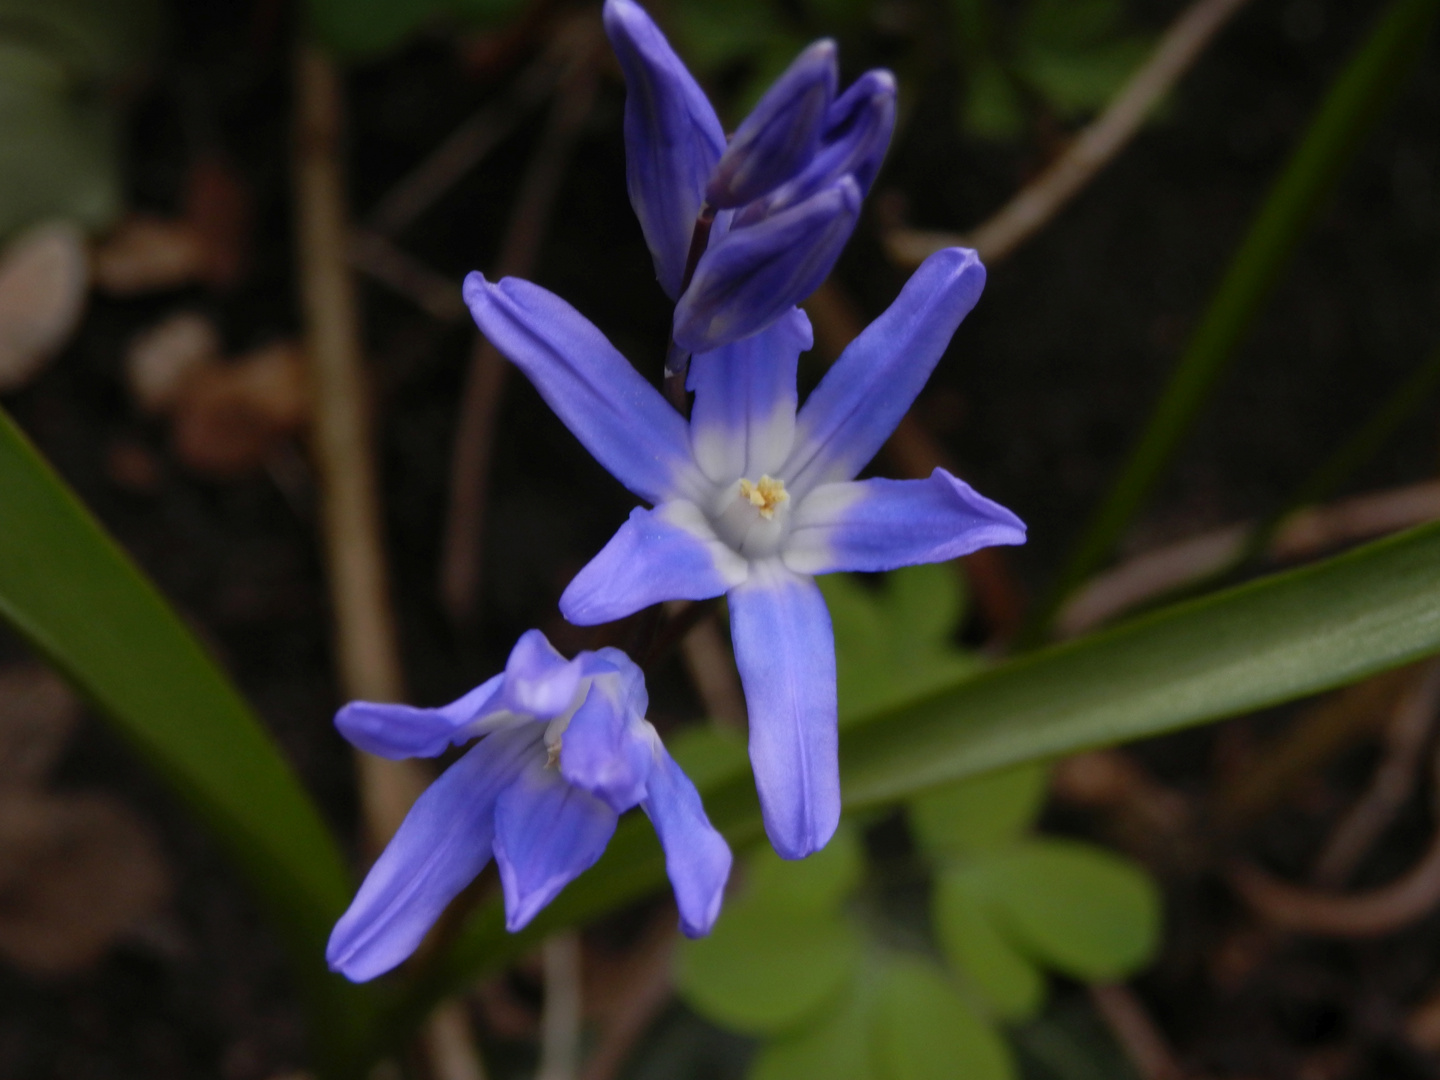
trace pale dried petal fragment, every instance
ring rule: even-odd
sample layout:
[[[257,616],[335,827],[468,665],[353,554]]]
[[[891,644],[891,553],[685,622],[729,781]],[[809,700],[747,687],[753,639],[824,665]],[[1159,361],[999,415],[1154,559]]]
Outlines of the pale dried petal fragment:
[[[139,409],[150,414],[161,414],[170,411],[180,397],[184,383],[199,369],[216,364],[221,359],[221,342],[219,333],[212,321],[198,312],[184,311],[172,315],[139,334],[132,341],[126,354],[126,377],[131,394]]]
[[[73,223],[61,221],[39,225],[19,235],[0,254],[0,394],[19,389],[35,377],[72,337],[83,312],[89,286],[89,265],[83,233]]]

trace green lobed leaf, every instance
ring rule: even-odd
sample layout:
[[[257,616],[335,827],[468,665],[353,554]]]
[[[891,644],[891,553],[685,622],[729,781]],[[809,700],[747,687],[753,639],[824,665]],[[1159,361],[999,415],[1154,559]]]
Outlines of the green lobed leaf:
[[[836,648],[840,723],[921,696],[937,687],[947,685],[981,668],[979,660],[952,641],[964,608],[964,588],[953,564],[929,564],[886,573],[877,588],[868,587],[853,575],[835,574],[818,579],[833,621]]]
[[[797,1028],[835,1002],[853,978],[860,951],[860,936],[852,924],[839,913],[807,913],[741,901],[732,905],[709,937],[684,942],[679,955],[677,984],[686,1001],[700,1013],[729,1029],[751,1034],[775,1034]]]
[[[1433,524],[1367,545],[1335,558],[1180,604],[1078,640],[1049,647],[996,666],[911,704],[858,720],[841,734],[842,789],[850,809],[893,803],[937,786],[1007,766],[1168,732],[1320,692],[1440,651],[1440,524]],[[521,935],[506,935],[499,903],[488,903],[471,919],[450,953],[413,988],[408,1008],[417,1015],[440,995],[526,951],[555,928],[583,923],[664,884],[664,861],[648,822],[633,816],[622,823],[602,860],[570,887]],[[763,832],[752,780],[742,762],[731,776],[715,775],[702,791],[708,816],[737,849],[762,840]]]
[[[835,835],[824,849],[802,860],[794,861],[781,859],[770,847],[762,847],[748,860],[743,902],[769,910],[819,914],[838,910],[843,902],[858,886],[863,870],[863,854],[860,842],[854,831],[842,822]]]
[[[1016,1076],[1015,1063],[1003,1038],[989,1023],[974,1012],[936,965],[914,956],[894,954],[887,958],[877,991],[874,1033],[878,1073],[887,1080],[1008,1080]]]
[[[316,1036],[330,1041],[317,1049],[333,1067],[349,1048],[360,1050],[373,1010],[374,996],[324,971],[323,954],[330,927],[349,902],[350,883],[342,858],[310,799],[245,703],[172,609],[83,508],[6,415],[0,411],[0,503],[5,520],[0,532],[0,616],[80,689],[214,831],[283,934],[302,985],[308,990]]]
[[[799,1030],[765,1042],[761,1047],[748,1074],[748,1080],[880,1080],[874,1059],[871,1016],[872,1003],[869,989],[857,979],[829,1009]]]
[[[984,856],[983,873],[985,885],[1005,930],[1022,949],[1068,976],[1091,981],[1111,981],[1128,976],[1148,962],[1159,938],[1161,905],[1153,883],[1143,871],[1128,860],[1096,846],[1073,841],[1041,838]]]
[[[998,1013],[1011,1019],[1033,1016],[1044,1002],[1046,986],[1044,977],[1031,960],[1021,953],[999,928],[984,885],[973,872],[957,868],[945,868],[936,877],[931,909],[932,919],[941,946],[950,965],[959,976],[973,983]]]
[[[1011,842],[1031,826],[1044,804],[1049,770],[1042,764],[1028,763],[1022,765],[985,774],[923,794],[911,802],[908,809],[911,831],[920,847],[935,858],[987,849]]]

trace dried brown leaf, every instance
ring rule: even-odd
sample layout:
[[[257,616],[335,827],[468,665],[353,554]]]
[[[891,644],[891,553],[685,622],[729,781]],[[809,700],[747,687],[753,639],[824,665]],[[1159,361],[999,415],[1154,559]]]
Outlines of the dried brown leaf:
[[[107,795],[56,796],[14,791],[0,797],[0,956],[32,974],[55,977],[79,971],[96,962],[122,933],[165,903],[170,891],[170,874],[158,844],[146,823],[124,804]]]
[[[250,354],[235,363],[197,369],[184,383],[174,410],[174,445],[181,460],[195,471],[218,477],[241,475],[263,465],[281,440],[303,427],[309,415],[309,397],[303,353],[294,342],[280,342]]]
[[[202,278],[207,269],[205,237],[195,225],[185,220],[173,220],[144,215],[134,215],[121,222],[105,241],[94,250],[93,271],[96,285],[102,291],[119,296],[130,296],[176,288]]]
[[[62,752],[80,714],[80,701],[66,683],[48,669],[38,665],[24,664],[0,669],[0,791],[40,785]]]

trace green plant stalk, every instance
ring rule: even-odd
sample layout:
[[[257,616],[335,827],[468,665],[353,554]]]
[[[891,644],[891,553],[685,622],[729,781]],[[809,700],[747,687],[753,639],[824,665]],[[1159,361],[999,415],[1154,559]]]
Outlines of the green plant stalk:
[[[1329,90],[1299,144],[1271,190],[1229,266],[1134,450],[1082,537],[1045,603],[1040,606],[1020,641],[1036,645],[1068,595],[1104,561],[1151,492],[1233,358],[1236,347],[1278,281],[1287,262],[1336,185],[1369,130],[1409,78],[1422,56],[1440,5],[1440,0],[1394,0]]]
[[[39,653],[66,675],[213,831],[282,936],[309,1012],[318,1066],[329,1076],[348,1076],[369,1051],[364,1046],[379,997],[375,991],[350,985],[325,969],[323,955],[330,927],[349,902],[351,883],[341,855],[308,795],[240,696],[169,605],[97,523],[4,412],[0,410],[0,615]]]
[[[846,725],[841,738],[842,785],[847,811],[890,804],[931,788],[998,768],[1181,729],[1320,692],[1440,651],[1440,523],[1355,549],[1337,558],[1164,609],[1126,624],[1017,658],[900,707]],[[498,898],[474,913],[451,949],[404,989],[405,1001],[391,1018],[394,1032],[419,1019],[439,997],[532,949],[551,931],[595,918],[664,884],[664,860],[647,821],[633,814],[622,823],[602,860],[567,890],[521,934],[507,935]],[[749,769],[742,765],[707,784],[702,792],[708,815],[738,850],[762,839],[763,828]]]

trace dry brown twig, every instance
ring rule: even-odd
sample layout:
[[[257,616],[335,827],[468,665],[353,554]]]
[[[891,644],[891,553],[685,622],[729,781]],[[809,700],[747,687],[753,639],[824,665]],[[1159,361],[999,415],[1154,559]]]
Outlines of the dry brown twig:
[[[506,368],[504,357],[482,336],[477,335],[464,391],[451,468],[450,507],[445,530],[439,585],[441,603],[453,621],[461,625],[471,620],[477,607],[489,464]],[[600,35],[591,21],[588,33],[571,38],[572,64],[562,83],[538,146],[521,181],[520,195],[492,275],[527,276],[535,263],[558,188],[576,138],[591,109],[598,79],[597,58]]]
[[[607,986],[593,988],[591,998],[596,1004],[597,1041],[581,1072],[580,1080],[614,1080],[651,1024],[669,1002],[673,994],[673,957],[677,934],[673,909],[667,907],[653,919],[645,935],[630,951],[618,976]]]
[[[1419,668],[1411,685],[1404,691],[1384,732],[1385,754],[1374,772],[1370,787],[1337,825],[1311,873],[1313,883],[1331,888],[1342,884],[1413,793],[1424,754],[1440,710],[1440,662],[1432,661]]]
[[[1340,894],[1295,886],[1282,881],[1253,865],[1239,863],[1226,875],[1233,888],[1254,911],[1272,925],[1295,932],[1338,937],[1368,937],[1385,935],[1431,913],[1440,903],[1440,821],[1436,822],[1430,847],[1408,873],[1385,886],[1355,894]],[[1440,754],[1434,756],[1435,783],[1440,786]],[[1440,812],[1440,797],[1435,808]]]
[[[322,502],[322,528],[335,620],[336,649],[342,689],[347,696],[383,701],[400,700],[403,689],[381,532],[375,458],[361,351],[358,310],[346,258],[348,230],[340,152],[342,120],[341,85],[333,65],[317,49],[302,46],[296,57],[296,135],[294,174],[302,302],[315,403],[311,445]],[[363,815],[371,842],[378,846],[390,838],[426,782],[425,773],[412,762],[391,762],[359,753],[356,758]],[[420,1034],[432,1067],[440,1080],[477,1080],[484,1075],[459,1004],[442,1004]]]
[[[576,1080],[579,1065],[582,1012],[582,969],[580,936],[577,930],[566,930],[553,935],[542,945],[542,960],[544,975],[544,1005],[541,1020],[541,1040],[537,1080]]]
[[[1186,1080],[1186,1074],[1177,1061],[1168,1042],[1137,997],[1124,984],[1092,985],[1087,989],[1092,1002],[1142,1080]]]
[[[1078,636],[1137,606],[1227,569],[1244,551],[1254,526],[1243,523],[1223,527],[1137,556],[1089,580],[1063,608],[1056,620],[1057,635],[1062,638]],[[1272,561],[1285,562],[1312,557],[1331,549],[1440,519],[1440,481],[1425,482],[1359,496],[1297,512],[1278,529],[1266,554]]]
[[[1223,784],[1215,800],[1215,825],[1223,832],[1235,832],[1259,818],[1331,757],[1368,735],[1387,717],[1410,677],[1409,669],[1389,671],[1343,688],[1313,704],[1296,717],[1287,731],[1265,746],[1254,756],[1254,763]]]
[[[570,67],[576,30],[574,26],[563,28],[551,38],[549,48],[526,68],[499,100],[488,102],[457,127],[442,143],[385,194],[368,215],[367,226],[370,231],[391,238],[415,221],[520,125],[525,116],[550,94],[565,71]]]
[[[459,284],[401,248],[382,233],[361,227],[354,227],[351,234],[348,258],[353,267],[411,301],[433,318],[443,322],[454,322],[464,317],[466,311]]]
[[[1097,118],[1076,136],[1063,153],[994,215],[967,235],[900,228],[890,230],[883,239],[890,259],[903,266],[917,266],[932,253],[949,246],[972,246],[988,264],[1003,258],[1040,230],[1128,144],[1161,98],[1168,93],[1246,0],[1197,0],[1170,25],[1145,63],[1136,71]]]

